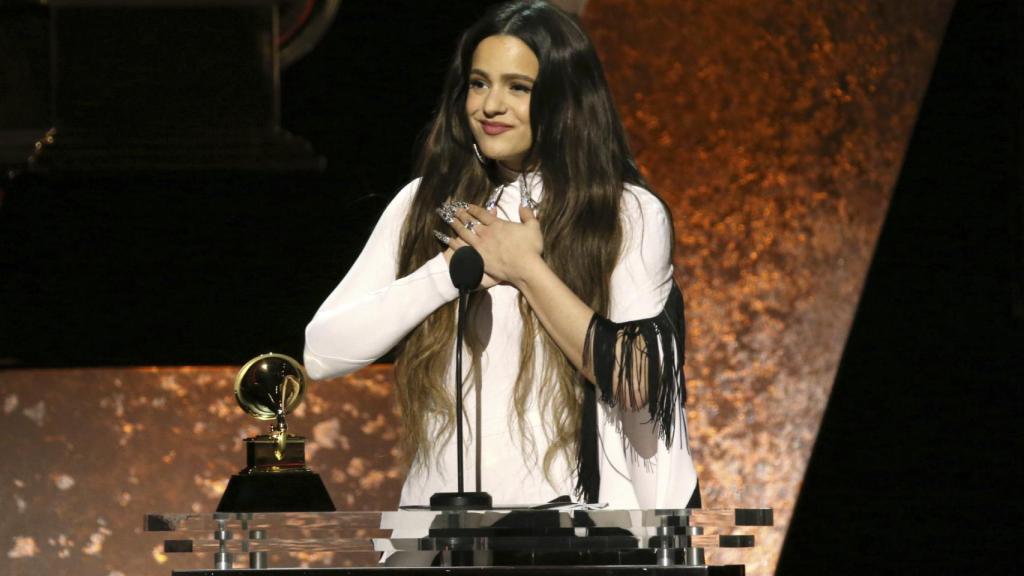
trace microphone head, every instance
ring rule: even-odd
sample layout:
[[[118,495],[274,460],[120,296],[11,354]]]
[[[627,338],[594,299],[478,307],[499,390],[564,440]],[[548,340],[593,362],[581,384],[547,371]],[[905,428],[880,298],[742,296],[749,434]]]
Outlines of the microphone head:
[[[473,290],[480,285],[484,271],[484,263],[479,253],[472,246],[464,246],[455,251],[449,263],[450,276],[454,286],[462,292]]]

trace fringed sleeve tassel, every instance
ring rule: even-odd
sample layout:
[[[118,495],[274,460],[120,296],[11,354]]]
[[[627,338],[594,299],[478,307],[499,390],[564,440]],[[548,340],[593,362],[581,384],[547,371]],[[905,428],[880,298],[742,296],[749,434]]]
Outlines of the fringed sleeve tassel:
[[[592,318],[584,341],[583,364],[591,367],[597,386],[584,385],[584,402],[577,462],[577,493],[587,502],[597,502],[600,483],[598,452],[596,397],[610,406],[618,405],[629,411],[638,411],[646,407],[653,422],[657,423],[658,433],[667,446],[671,444],[677,421],[681,419],[686,393],[683,375],[685,333],[682,294],[674,283],[663,312],[651,318],[620,323],[613,322],[596,314]]]

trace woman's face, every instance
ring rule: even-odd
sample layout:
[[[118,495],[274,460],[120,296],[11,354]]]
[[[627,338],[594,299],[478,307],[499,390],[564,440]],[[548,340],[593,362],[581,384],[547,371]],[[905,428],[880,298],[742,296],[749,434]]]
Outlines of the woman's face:
[[[477,145],[484,156],[497,161],[508,168],[519,171],[524,169],[523,162],[532,144],[532,136],[530,122],[530,102],[533,85],[539,70],[539,60],[528,46],[516,37],[507,35],[496,35],[485,38],[478,44],[473,54],[466,105],[468,120]]]

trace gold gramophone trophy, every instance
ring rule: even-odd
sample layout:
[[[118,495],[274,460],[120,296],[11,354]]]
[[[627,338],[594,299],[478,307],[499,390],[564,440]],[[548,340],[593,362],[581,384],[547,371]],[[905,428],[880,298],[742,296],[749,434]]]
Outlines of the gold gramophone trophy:
[[[281,354],[267,353],[252,359],[241,368],[236,377],[234,388],[236,400],[244,411],[260,420],[274,421],[268,433],[245,439],[247,466],[231,478],[218,506],[217,512],[270,512],[335,511],[334,506],[320,477],[307,466],[305,460],[305,438],[289,434],[285,417],[301,403],[305,391],[307,380],[303,367],[291,357]]]

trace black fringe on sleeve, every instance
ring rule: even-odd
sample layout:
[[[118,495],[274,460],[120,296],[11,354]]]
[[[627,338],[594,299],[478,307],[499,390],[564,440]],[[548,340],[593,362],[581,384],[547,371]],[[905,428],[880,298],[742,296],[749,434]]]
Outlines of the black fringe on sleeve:
[[[601,401],[611,406],[621,406],[623,410],[638,411],[646,407],[666,445],[670,445],[686,399],[686,392],[683,374],[685,335],[682,293],[674,283],[664,309],[656,317],[617,324],[596,314],[592,317],[585,339],[583,354],[583,365],[591,366],[597,386],[585,385],[581,431],[577,459],[577,494],[587,502],[597,502],[600,485],[596,396],[599,391]],[[646,381],[636,381],[638,375],[643,373],[635,363],[647,361]]]

